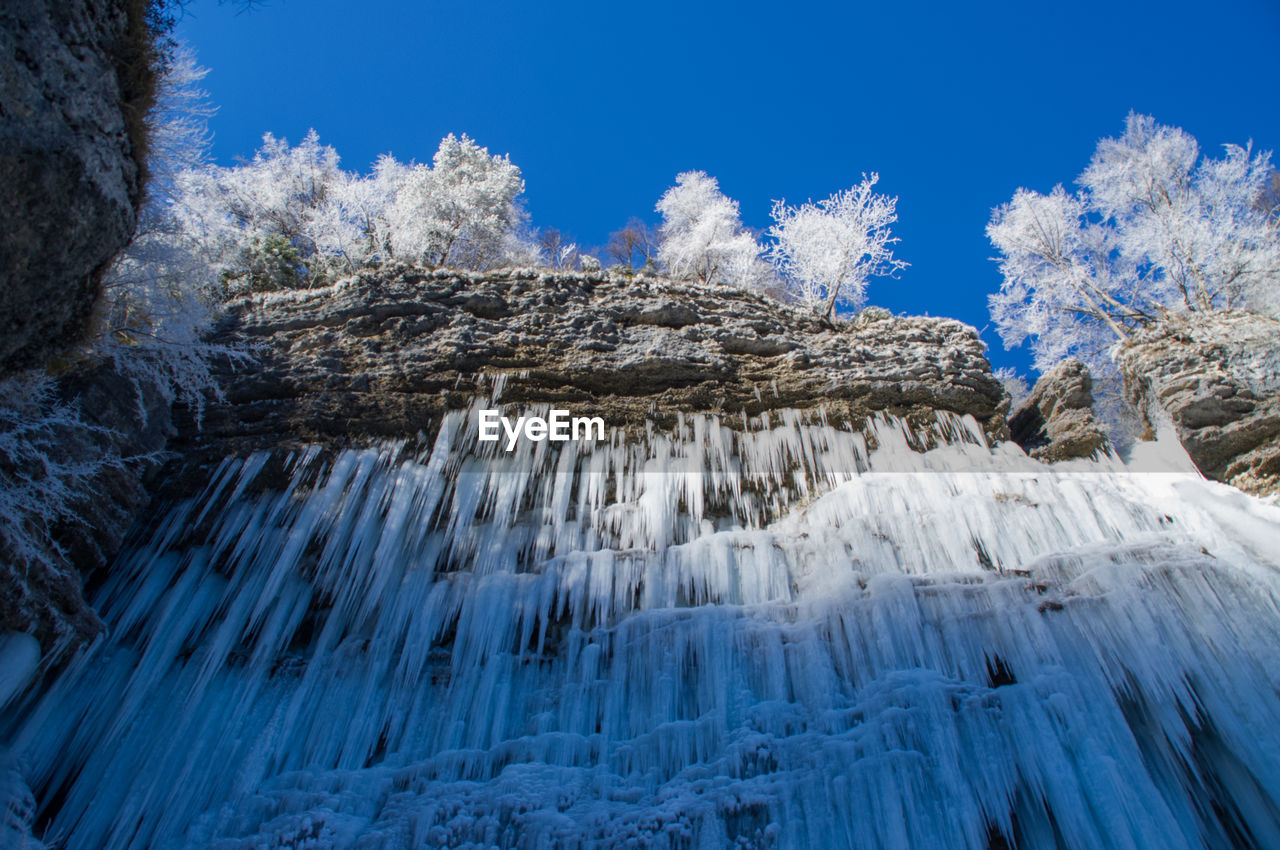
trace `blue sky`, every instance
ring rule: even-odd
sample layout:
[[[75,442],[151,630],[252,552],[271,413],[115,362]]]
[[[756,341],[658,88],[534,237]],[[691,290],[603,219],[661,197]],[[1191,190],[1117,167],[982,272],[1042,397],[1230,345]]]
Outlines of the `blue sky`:
[[[747,226],[766,227],[772,199],[815,200],[857,183],[863,172],[879,171],[882,191],[899,196],[898,256],[913,264],[896,279],[872,279],[868,301],[901,312],[954,316],[982,328],[987,323],[986,296],[1001,282],[983,231],[991,210],[1022,185],[1042,191],[1076,179],[1101,136],[1118,135],[1131,108],[1188,130],[1215,156],[1222,142],[1280,146],[1280,5],[1271,0],[1221,0],[1217,3],[1033,2],[925,3],[598,2],[422,0],[272,0],[247,12],[209,0],[192,0],[177,32],[212,71],[205,83],[220,111],[212,121],[216,159],[225,164],[252,153],[266,130],[295,142],[312,126],[352,170],[364,170],[384,151],[404,160],[428,161],[444,134],[465,132],[495,153],[507,153],[524,173],[533,225],[565,230],[582,244],[599,245],[634,214],[655,222],[654,203],[681,170],[705,169],[740,206]],[[1007,352],[988,328],[993,363],[1027,369],[1026,351]]]

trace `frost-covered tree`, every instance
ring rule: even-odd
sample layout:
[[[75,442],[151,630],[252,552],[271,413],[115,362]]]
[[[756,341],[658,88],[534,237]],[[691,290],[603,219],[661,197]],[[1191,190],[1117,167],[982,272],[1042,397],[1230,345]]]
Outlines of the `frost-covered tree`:
[[[1197,140],[1179,128],[1157,125],[1152,117],[1130,114],[1123,138],[1103,139],[1079,183],[1101,220],[1113,224],[1116,248],[1132,276],[1132,285],[1148,300],[1188,311],[1257,306],[1269,300],[1280,277],[1280,232],[1257,207],[1270,179],[1270,153],[1252,155],[1251,146],[1225,145],[1222,159],[1200,158]]]
[[[720,282],[749,288],[757,285],[770,271],[760,257],[761,248],[739,220],[739,204],[720,192],[716,179],[699,170],[678,174],[675,185],[667,190],[655,206],[663,218],[659,235],[658,258],[670,274],[677,277],[692,278],[704,284]]]
[[[154,203],[143,205],[141,215],[155,215],[175,194],[175,180],[182,172],[206,165],[212,142],[207,122],[216,112],[202,83],[209,70],[199,65],[194,51],[185,45],[175,44],[157,73],[155,101],[147,117],[147,198]]]
[[[411,168],[397,191],[389,212],[391,246],[395,255],[416,259],[433,266],[450,265],[484,268],[501,260],[506,235],[521,220],[516,198],[525,190],[520,170],[504,156],[491,155],[464,134],[460,139],[450,134],[441,143],[433,159],[433,167],[417,166]]]
[[[403,164],[388,155],[381,157],[367,177],[341,170],[337,152],[311,131],[296,147],[269,134],[251,161],[230,168],[206,167],[186,170],[175,179],[174,219],[220,275],[230,293],[326,285],[336,275],[388,257],[427,264],[485,268],[504,262],[524,263],[535,259],[536,248],[524,233],[525,217],[516,200],[524,186],[519,170],[504,156],[493,156],[467,137],[443,139],[431,165]]]
[[[368,176],[346,175],[329,196],[316,217],[324,235],[318,243],[319,249],[341,258],[351,268],[392,256],[392,229],[391,210],[413,166],[403,164],[389,154],[380,155]]]
[[[251,161],[235,167],[210,167],[191,169],[180,175],[174,213],[184,231],[197,241],[233,291],[277,288],[306,281],[311,270],[305,261],[319,254],[341,256],[340,247],[360,245],[358,231],[351,217],[341,214],[341,200],[350,178],[339,168],[339,157],[333,148],[321,144],[314,129],[295,147],[267,132],[262,145]],[[261,270],[282,268],[276,260],[282,253],[296,253],[299,261],[282,280],[264,278]],[[292,252],[282,251],[284,242],[292,247]]]
[[[1074,195],[1059,186],[1046,195],[1020,188],[1009,203],[996,209],[986,231],[997,251],[1004,284],[990,299],[992,316],[1007,347],[1031,338],[1037,367],[1046,368],[1069,353],[1080,357],[1098,374],[1109,369],[1108,347],[1167,312],[1193,312],[1224,308],[1246,308],[1274,314],[1280,309],[1280,224],[1260,203],[1271,172],[1269,153],[1253,154],[1250,148],[1227,144],[1222,159],[1201,158],[1196,140],[1181,129],[1159,125],[1150,117],[1130,114],[1123,137],[1102,139]]]
[[[206,342],[204,337],[211,322],[220,287],[217,271],[218,251],[185,227],[182,218],[175,214],[186,174],[204,170],[210,142],[206,121],[213,111],[200,84],[207,72],[187,49],[179,45],[159,74],[156,103],[148,117],[151,146],[148,164],[151,175],[135,238],[104,276],[104,292],[98,307],[93,354],[111,360],[117,372],[200,410],[207,393],[217,392],[209,365],[211,357],[243,358],[243,353]],[[139,414],[146,417],[141,402],[143,393],[138,391]]]
[[[775,201],[772,213],[775,224],[767,231],[774,240],[770,253],[792,292],[799,300],[824,316],[831,316],[839,302],[857,310],[865,303],[865,289],[869,276],[894,273],[908,264],[894,258],[892,247],[898,240],[891,235],[890,227],[896,220],[896,197],[890,198],[872,191],[879,177],[874,173],[864,177],[860,184],[817,203],[810,202],[797,207],[788,206],[784,201]]]
[[[569,241],[568,237],[556,228],[549,228],[539,232],[536,237],[538,252],[539,263],[546,265],[553,269],[572,269],[578,263],[581,251],[575,242]]]
[[[1030,394],[1031,388],[1026,379],[1012,367],[1001,367],[993,370],[993,375],[1001,384],[1011,399],[1011,409],[1015,411]]]
[[[1259,200],[1259,207],[1271,217],[1280,217],[1280,170],[1273,169],[1263,193]]]

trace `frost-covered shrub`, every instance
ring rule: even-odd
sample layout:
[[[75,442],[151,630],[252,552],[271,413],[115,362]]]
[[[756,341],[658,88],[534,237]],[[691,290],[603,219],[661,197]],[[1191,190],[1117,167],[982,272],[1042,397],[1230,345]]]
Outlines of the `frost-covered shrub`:
[[[1031,388],[1026,379],[1011,367],[1002,367],[995,370],[993,375],[1002,385],[1004,389],[1011,399],[1011,410],[1015,410],[1030,396]]]
[[[118,467],[123,461],[116,455],[76,451],[77,444],[101,429],[85,424],[74,406],[56,400],[53,380],[40,373],[24,373],[0,381],[0,545],[6,556],[0,559],[9,564],[43,564],[60,551],[48,532],[57,522],[74,517],[75,502],[84,498],[88,481],[108,467]]]

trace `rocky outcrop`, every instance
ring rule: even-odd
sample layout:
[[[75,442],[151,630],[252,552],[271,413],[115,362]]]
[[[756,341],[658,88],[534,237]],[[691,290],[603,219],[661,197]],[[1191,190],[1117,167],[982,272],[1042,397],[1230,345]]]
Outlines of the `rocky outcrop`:
[[[79,339],[97,297],[99,273],[132,236],[141,189],[142,118],[151,96],[150,35],[144,17],[145,3],[122,0],[19,0],[0,8],[0,375],[38,364]]]
[[[1151,421],[1162,410],[1171,417],[1179,438],[1198,468],[1207,476],[1255,494],[1280,493],[1280,322],[1247,312],[1221,312],[1173,319],[1140,333],[1117,353],[1129,401]]]
[[[329,441],[428,434],[444,410],[461,407],[503,375],[502,402],[587,407],[613,425],[673,422],[680,412],[717,412],[737,416],[785,408],[813,409],[821,404],[833,420],[862,418],[876,411],[931,419],[938,409],[973,415],[993,437],[1003,437],[1007,396],[991,371],[975,329],[954,320],[868,313],[858,321],[838,327],[764,297],[733,289],[700,287],[640,276],[513,271],[482,275],[401,267],[366,272],[331,289],[259,295],[230,304],[221,339],[258,345],[259,367],[227,372],[226,404],[210,407],[195,441],[224,451],[292,439]]]
[[[1032,457],[1051,463],[1069,459],[1090,457],[1107,443],[1105,434],[1093,411],[1092,380],[1087,367],[1078,360],[1071,358],[1063,361],[1040,377],[1030,394],[1009,419],[1010,437]]]

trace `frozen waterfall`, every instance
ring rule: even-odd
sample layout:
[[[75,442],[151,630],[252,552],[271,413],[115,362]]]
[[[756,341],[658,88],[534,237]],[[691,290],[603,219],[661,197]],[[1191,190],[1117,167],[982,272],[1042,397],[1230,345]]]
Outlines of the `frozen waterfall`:
[[[121,556],[93,599],[110,632],[67,664],[38,696],[6,709],[14,804],[52,848],[393,848],[446,847],[1115,848],[1280,847],[1280,510],[1184,471],[1154,472],[1110,457],[1048,468],[1008,445],[989,447],[975,421],[944,413],[926,427],[883,415],[864,432],[797,410],[746,421],[687,415],[672,429],[618,430],[602,443],[522,443],[513,453],[474,440],[477,407],[448,415],[433,442],[264,453],[222,460],[197,496],[165,505]]]

